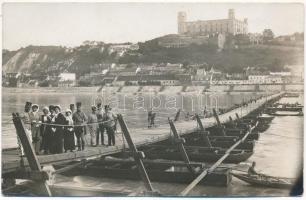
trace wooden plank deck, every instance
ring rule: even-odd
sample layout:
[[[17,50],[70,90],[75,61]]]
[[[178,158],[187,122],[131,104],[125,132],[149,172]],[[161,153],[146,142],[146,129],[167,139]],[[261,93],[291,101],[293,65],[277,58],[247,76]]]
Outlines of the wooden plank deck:
[[[127,142],[123,146],[121,131],[117,131],[119,132],[116,136],[116,146],[105,146],[91,147],[87,146],[84,151],[69,152],[60,154],[44,155],[39,155],[38,158],[42,165],[56,164],[68,162],[75,160],[88,159],[95,158],[99,156],[114,154],[122,151],[124,147],[128,147]],[[132,138],[136,146],[141,146],[158,142],[167,139],[170,135],[170,127],[167,123],[159,126],[155,128],[147,129],[149,128],[137,129],[129,129]],[[275,98],[283,93],[279,93],[268,97],[260,99],[255,102],[249,104],[248,106],[235,109],[225,114],[219,115],[220,122],[224,123],[229,121],[229,116],[235,117],[235,112],[241,117],[245,116],[254,110],[262,105],[268,100]],[[20,167],[20,158],[17,153],[12,153],[12,151],[2,151],[2,174],[14,171]],[[189,121],[179,121],[174,123],[176,127],[179,135],[189,134],[198,130],[197,123],[194,119]],[[216,121],[213,117],[209,117],[211,118],[201,119],[205,129],[216,125]],[[24,157],[25,166],[29,165]]]

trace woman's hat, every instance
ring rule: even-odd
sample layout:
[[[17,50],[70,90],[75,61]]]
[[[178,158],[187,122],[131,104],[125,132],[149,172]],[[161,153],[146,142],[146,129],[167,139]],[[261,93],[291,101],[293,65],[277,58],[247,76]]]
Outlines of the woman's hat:
[[[54,105],[49,105],[49,111],[53,110],[54,112],[55,108]]]
[[[72,113],[73,112],[69,109],[66,109],[65,113],[69,113],[68,112]]]
[[[61,110],[61,106],[60,105],[56,105],[55,104],[54,109],[56,108],[60,108],[58,109]]]
[[[33,104],[32,106],[32,110],[35,106],[38,110],[39,106],[36,104]]]
[[[49,111],[49,109],[46,105],[45,107],[43,107],[42,111],[46,110]]]
[[[33,104],[30,102],[26,102],[25,105],[25,107],[29,107]]]

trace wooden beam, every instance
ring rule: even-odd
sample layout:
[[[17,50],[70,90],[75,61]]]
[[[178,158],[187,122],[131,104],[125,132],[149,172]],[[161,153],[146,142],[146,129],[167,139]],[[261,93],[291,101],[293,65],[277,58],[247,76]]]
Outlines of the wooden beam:
[[[176,141],[176,145],[177,145],[182,156],[182,157],[186,164],[188,164],[187,167],[191,173],[194,173],[194,170],[190,164],[190,161],[184,146],[183,143],[185,142],[183,138],[181,138],[177,132],[177,131],[174,124],[172,120],[169,119],[169,124],[172,132]]]
[[[145,164],[149,164],[155,166],[183,166],[185,167],[189,164],[187,164],[183,161],[179,161],[167,160],[165,159],[159,160],[143,159],[143,163]],[[135,163],[135,161],[131,159],[118,158],[110,157],[106,157],[102,160],[97,162],[106,163],[111,163],[109,164],[116,163],[126,163],[124,164],[131,163]],[[190,166],[191,165],[195,167],[202,167],[202,168],[206,165],[200,162],[190,162]]]
[[[119,123],[122,131],[124,135],[129,146],[129,148],[134,154],[133,156],[136,163],[138,167],[139,172],[142,179],[147,190],[153,194],[157,192],[153,189],[153,188],[150,180],[145,168],[142,160],[144,157],[144,156],[143,152],[138,151],[131,137],[127,126],[121,114],[118,114],[117,117]]]
[[[85,159],[81,160],[80,162],[66,166],[59,169],[52,173],[54,174],[58,174],[62,173],[66,171],[82,165],[85,165],[86,161]]]
[[[220,123],[219,117],[214,107],[213,109],[213,114],[216,120],[217,123],[217,127],[218,125],[220,132],[221,130],[222,135],[225,136],[226,134],[223,127],[222,126],[221,121]]]
[[[235,149],[239,144],[243,142],[252,131],[254,127],[250,129],[250,130],[244,137],[239,140],[227,150],[225,154],[214,164],[209,168],[205,170],[192,182],[180,193],[180,196],[185,196],[201,181],[207,174],[212,172],[213,171],[229,156],[231,151]]]
[[[23,148],[28,161],[30,167],[32,171],[40,172],[44,172],[43,171],[36,155],[34,150],[33,149],[32,145],[28,136],[22,120],[21,119],[18,113],[13,113],[13,122],[16,129],[17,134],[20,140],[21,144]],[[50,189],[45,180],[40,180],[42,181],[38,181],[42,194],[42,195],[51,196],[52,196]]]
[[[197,116],[195,116],[199,127],[202,134],[203,133],[204,133],[203,136],[204,141],[206,146],[211,147],[212,147],[210,140],[207,134],[205,134],[205,129],[200,118],[198,114],[195,115]]]
[[[47,180],[49,179],[48,173],[44,171],[32,171],[26,170],[28,171],[21,170],[17,170],[17,171],[4,174],[2,174],[2,178],[5,179],[24,179],[36,181]]]

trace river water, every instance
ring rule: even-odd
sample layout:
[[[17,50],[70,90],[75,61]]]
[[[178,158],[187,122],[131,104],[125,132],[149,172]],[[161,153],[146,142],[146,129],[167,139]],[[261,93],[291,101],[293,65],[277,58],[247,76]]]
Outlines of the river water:
[[[227,108],[247,100],[266,94],[262,93],[243,92],[229,93],[185,94],[140,94],[136,95],[132,94],[119,94],[113,93],[105,94],[90,92],[77,93],[72,91],[47,93],[43,90],[38,89],[29,93],[27,90],[20,90],[4,88],[2,92],[2,148],[16,147],[16,134],[11,119],[11,112],[22,112],[25,101],[30,101],[41,106],[53,104],[55,105],[60,104],[63,108],[67,108],[70,103],[81,101],[83,105],[83,110],[88,114],[90,110],[90,106],[96,102],[102,101],[103,104],[110,103],[115,113],[122,113],[129,127],[145,127],[147,122],[147,109],[152,108],[157,114],[157,124],[165,123],[167,117],[174,116],[179,107],[186,113],[201,113],[205,107],[209,109],[212,107]],[[261,134],[259,140],[256,142],[255,151],[246,163],[256,161],[257,165],[256,167],[257,171],[273,176],[290,177],[297,177],[301,170],[303,155],[303,117],[295,116],[285,116],[283,117],[275,117],[267,131]],[[195,196],[289,196],[289,190],[283,189],[276,189],[255,187],[234,178],[228,187],[220,187],[198,186],[189,194]],[[105,178],[99,178],[84,176],[66,177],[59,175],[56,178],[56,184],[67,186],[92,187],[106,189],[131,190],[135,192],[144,190],[143,184],[139,181],[122,180]],[[183,184],[153,182],[153,187],[165,195],[175,196],[187,186]],[[303,95],[298,98],[284,98],[280,100],[283,102],[298,102],[303,103]]]

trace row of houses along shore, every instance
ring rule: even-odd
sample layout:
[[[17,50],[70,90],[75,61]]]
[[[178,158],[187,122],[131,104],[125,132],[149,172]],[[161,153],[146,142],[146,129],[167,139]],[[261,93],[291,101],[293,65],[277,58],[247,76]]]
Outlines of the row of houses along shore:
[[[57,75],[40,75],[17,73],[4,73],[2,79],[3,80],[2,85],[5,87],[65,87],[88,86],[137,86],[152,85],[163,86],[196,85],[234,85],[257,84],[278,84],[299,83],[303,82],[303,72],[295,71],[265,72],[261,72],[251,67],[247,67],[243,72],[230,74],[222,72],[211,67],[209,70],[203,65],[192,65],[185,67],[181,64],[168,64],[162,67],[156,66],[137,66],[129,67],[113,64],[111,64],[109,68],[105,69],[100,72],[93,72],[80,76],[74,73],[68,72],[64,72]],[[300,68],[300,66],[287,66],[287,68]]]

